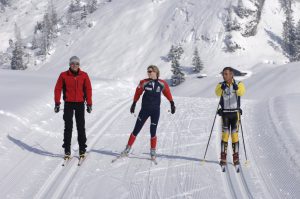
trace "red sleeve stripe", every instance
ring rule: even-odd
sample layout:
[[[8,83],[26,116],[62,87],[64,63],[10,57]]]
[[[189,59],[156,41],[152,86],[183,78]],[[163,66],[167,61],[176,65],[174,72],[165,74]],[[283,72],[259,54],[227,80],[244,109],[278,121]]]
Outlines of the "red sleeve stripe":
[[[141,80],[137,88],[136,89],[134,97],[134,102],[137,102],[142,94],[143,94],[144,89],[144,85],[146,81],[147,80]]]
[[[55,104],[60,104],[61,94],[63,86],[63,73],[61,73],[56,83],[55,89],[54,92],[54,96]]]
[[[169,86],[166,81],[162,80],[159,81],[162,82],[164,86],[163,93],[166,98],[170,101],[173,101],[173,99]]]
[[[87,73],[86,74],[86,82],[85,86],[87,98],[86,97],[87,105],[92,105],[92,87],[90,79]]]

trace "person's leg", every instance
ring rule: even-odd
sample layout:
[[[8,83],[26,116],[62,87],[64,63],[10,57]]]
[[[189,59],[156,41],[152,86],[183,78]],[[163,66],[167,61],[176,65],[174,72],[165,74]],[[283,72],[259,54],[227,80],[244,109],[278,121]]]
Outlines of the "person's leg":
[[[239,138],[238,134],[239,128],[239,113],[233,113],[230,119],[231,133],[232,142],[233,156],[233,162],[235,165],[239,164]]]
[[[151,149],[156,149],[157,142],[157,138],[156,133],[159,120],[160,114],[160,109],[156,109],[158,110],[153,110],[151,113],[151,122],[150,127],[151,139],[150,146],[151,144]]]
[[[75,114],[77,130],[78,134],[78,138],[79,150],[81,154],[84,154],[86,151],[86,146],[87,148],[86,141],[87,141],[85,127],[85,107],[84,103],[76,103]]]
[[[131,147],[133,145],[137,135],[138,135],[147,119],[148,119],[149,115],[149,111],[142,109],[141,110],[138,116],[134,129],[129,138],[127,146]]]
[[[226,164],[227,155],[227,151],[229,135],[229,121],[228,114],[226,113],[224,113],[222,117],[222,133],[221,150],[221,159],[220,163],[221,165]]]
[[[157,138],[156,133],[159,119],[160,115],[160,109],[156,109],[151,111],[151,118],[150,131],[151,135],[150,144],[150,154],[152,159],[155,159],[156,155]]]
[[[72,103],[68,103],[66,102],[64,106],[64,111],[63,118],[65,123],[63,144],[62,146],[64,149],[66,154],[67,153],[71,153],[71,149],[70,151],[71,145],[72,134],[73,122],[73,118],[74,108]]]

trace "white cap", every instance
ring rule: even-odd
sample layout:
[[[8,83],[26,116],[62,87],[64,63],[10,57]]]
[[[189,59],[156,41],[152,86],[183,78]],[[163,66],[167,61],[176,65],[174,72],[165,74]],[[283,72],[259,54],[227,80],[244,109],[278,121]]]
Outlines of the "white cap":
[[[75,56],[72,56],[69,61],[70,65],[72,63],[80,63],[80,61],[79,57]]]

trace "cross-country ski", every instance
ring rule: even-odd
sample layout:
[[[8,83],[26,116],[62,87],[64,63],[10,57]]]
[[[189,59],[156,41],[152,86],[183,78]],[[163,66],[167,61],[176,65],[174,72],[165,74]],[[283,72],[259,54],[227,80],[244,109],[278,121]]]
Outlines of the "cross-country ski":
[[[72,157],[70,156],[65,156],[64,159],[62,166],[67,166],[67,164],[71,161]]]

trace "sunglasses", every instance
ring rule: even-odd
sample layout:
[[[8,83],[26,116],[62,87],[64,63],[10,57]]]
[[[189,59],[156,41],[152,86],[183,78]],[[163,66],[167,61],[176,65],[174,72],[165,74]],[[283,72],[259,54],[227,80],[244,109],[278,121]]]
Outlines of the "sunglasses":
[[[69,65],[74,66],[79,66],[81,64],[77,63],[72,63]]]
[[[148,74],[149,72],[149,74],[155,71],[149,71],[151,70],[147,71]]]

